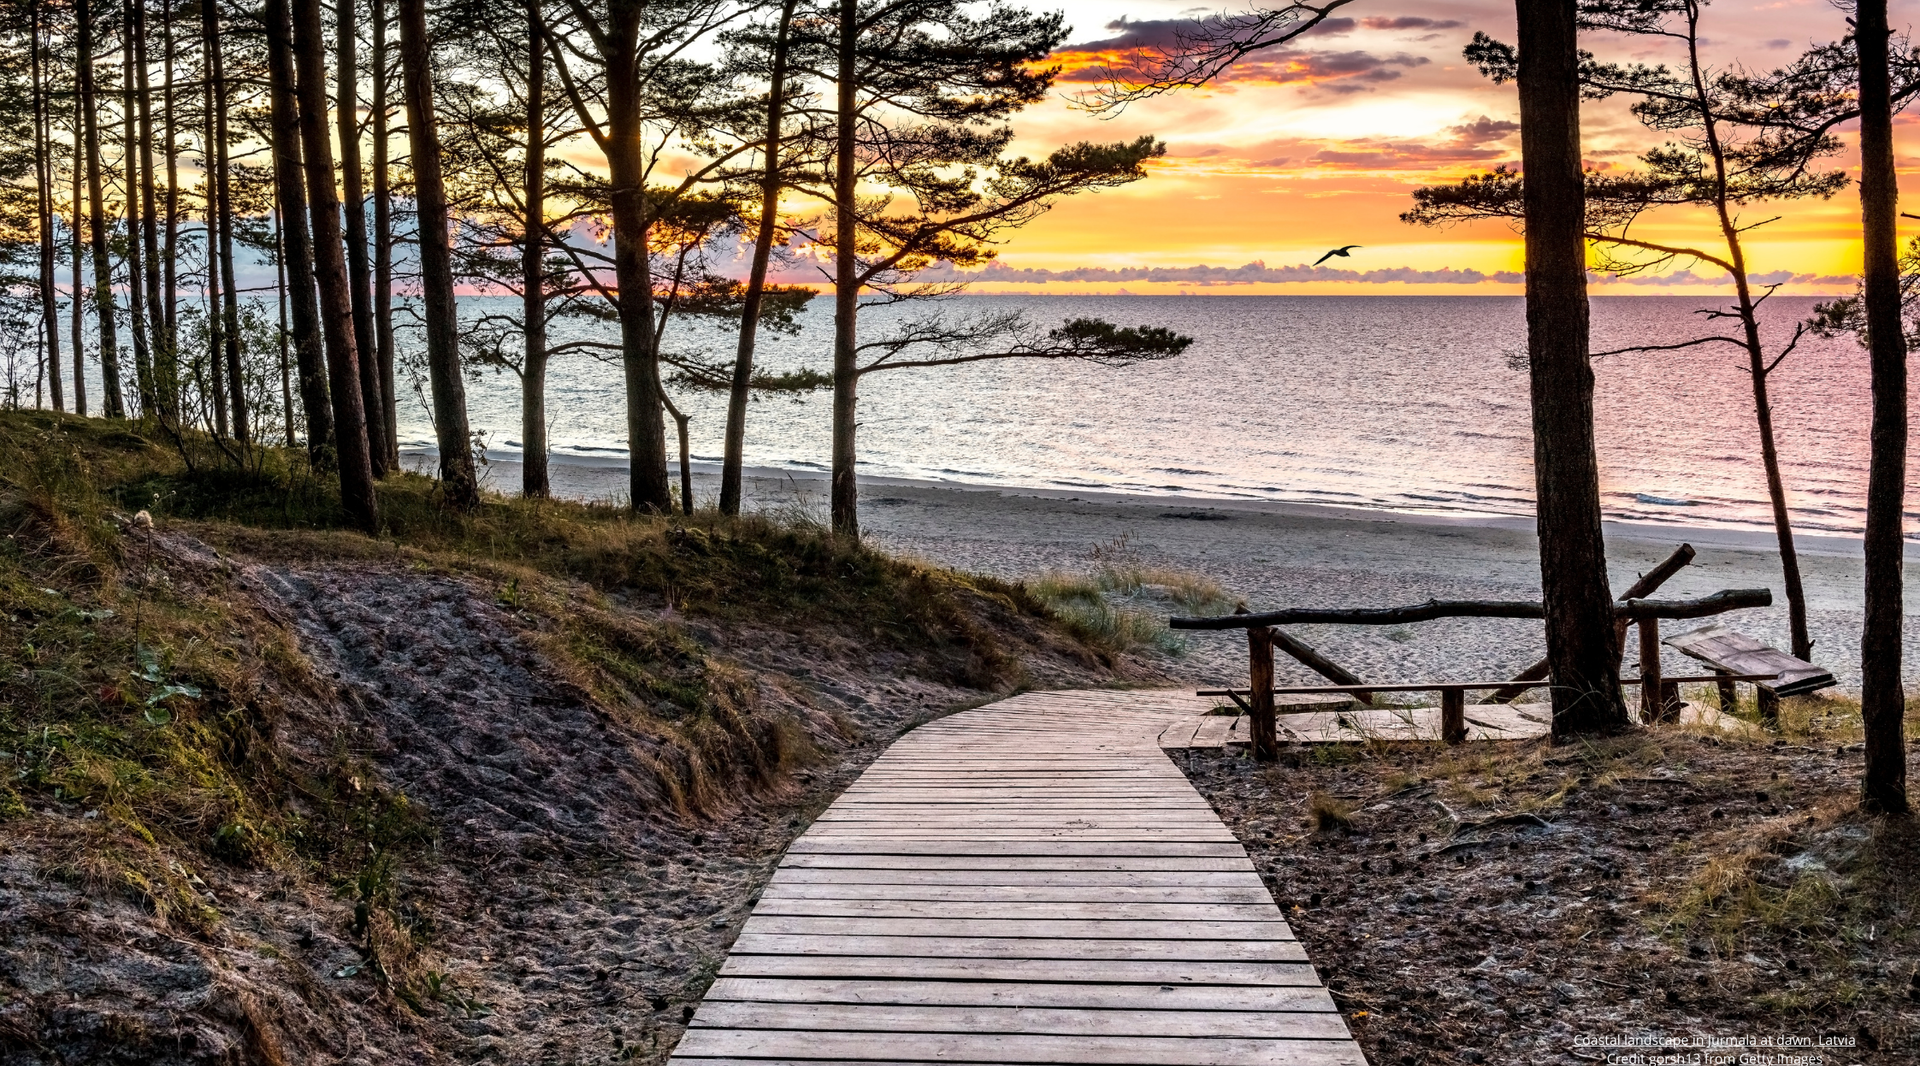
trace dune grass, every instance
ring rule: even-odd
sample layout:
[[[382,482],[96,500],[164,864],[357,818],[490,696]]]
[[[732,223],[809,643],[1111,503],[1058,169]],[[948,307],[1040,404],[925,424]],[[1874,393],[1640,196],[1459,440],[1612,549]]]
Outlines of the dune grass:
[[[1185,653],[1186,638],[1166,626],[1166,617],[1177,615],[1209,615],[1225,613],[1239,603],[1211,578],[1185,570],[1148,563],[1135,556],[1124,536],[1092,550],[1088,567],[1080,571],[1051,571],[1025,581],[1025,589],[1048,608],[1075,636],[1091,645],[1116,653],[1147,647],[1172,656]]]

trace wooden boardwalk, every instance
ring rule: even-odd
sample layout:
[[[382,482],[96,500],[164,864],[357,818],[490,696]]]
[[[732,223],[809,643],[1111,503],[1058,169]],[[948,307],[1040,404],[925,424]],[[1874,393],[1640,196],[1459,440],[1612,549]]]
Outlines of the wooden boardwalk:
[[[789,848],[672,1057],[680,1064],[787,1063],[1157,1064],[1363,1066],[1366,1061],[1242,847],[1160,749],[1160,734],[1212,705],[1185,693],[1072,692],[1024,695],[933,722],[898,740]]]

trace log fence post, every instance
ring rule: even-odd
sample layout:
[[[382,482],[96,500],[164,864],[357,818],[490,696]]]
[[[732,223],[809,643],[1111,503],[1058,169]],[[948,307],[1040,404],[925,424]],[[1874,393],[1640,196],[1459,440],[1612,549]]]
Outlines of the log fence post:
[[[1661,677],[1661,654],[1658,621],[1650,617],[1641,617],[1637,622],[1640,649],[1641,707],[1642,722],[1649,723],[1661,721],[1664,717]]]
[[[1733,714],[1737,711],[1738,698],[1736,684],[1724,671],[1719,671],[1720,676],[1717,681],[1717,686],[1720,711],[1725,714]]]
[[[1274,691],[1275,683],[1272,630],[1262,625],[1247,628],[1250,664],[1250,700],[1248,722],[1253,758],[1260,762],[1272,762],[1277,758],[1276,715]]]
[[[1446,745],[1459,745],[1466,741],[1465,702],[1465,689],[1461,687],[1445,687],[1440,690],[1441,698],[1441,713],[1442,739]]]

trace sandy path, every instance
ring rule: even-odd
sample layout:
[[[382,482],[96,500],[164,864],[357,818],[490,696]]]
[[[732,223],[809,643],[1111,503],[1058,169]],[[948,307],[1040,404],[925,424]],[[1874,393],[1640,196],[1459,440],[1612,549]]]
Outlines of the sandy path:
[[[877,545],[962,568],[1010,577],[1086,566],[1093,548],[1120,540],[1139,559],[1205,573],[1258,609],[1308,605],[1359,606],[1411,603],[1429,598],[1538,598],[1537,544],[1528,519],[1413,516],[1303,505],[965,487],[876,478],[863,484],[862,528]],[[1503,677],[1543,654],[1537,622],[1463,619],[1377,629],[1302,626],[1296,633],[1370,680]],[[1615,588],[1623,588],[1685,540],[1700,551],[1694,564],[1666,584],[1662,593],[1688,597],[1728,588],[1771,587],[1777,606],[1734,615],[1733,625],[1779,647],[1789,644],[1778,562],[1768,533],[1609,524],[1608,549]],[[1851,686],[1858,684],[1862,569],[1857,540],[1806,536],[1800,544],[1817,660]],[[824,480],[761,470],[748,478],[749,506],[825,513]],[[1189,655],[1171,668],[1177,676],[1216,682],[1245,671],[1242,646],[1236,636],[1203,634],[1192,637]],[[577,498],[623,498],[625,467],[552,466],[555,492]],[[1906,637],[1908,677],[1920,679],[1920,626],[1909,621]],[[488,471],[493,484],[507,492],[518,484],[519,464],[495,462]],[[695,468],[696,498],[717,494],[715,473]],[[1310,684],[1314,675],[1283,661],[1282,677]],[[1908,618],[1920,611],[1920,597],[1908,592]],[[1691,663],[1669,651],[1668,671]]]

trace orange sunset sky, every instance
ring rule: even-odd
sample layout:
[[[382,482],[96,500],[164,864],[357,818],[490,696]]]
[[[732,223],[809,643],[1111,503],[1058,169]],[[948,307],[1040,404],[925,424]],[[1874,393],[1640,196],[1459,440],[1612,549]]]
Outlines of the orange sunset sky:
[[[1497,222],[1433,231],[1400,223],[1412,189],[1519,160],[1514,87],[1488,83],[1460,55],[1476,29],[1512,41],[1513,6],[1500,0],[1360,0],[1339,12],[1345,17],[1290,45],[1251,57],[1219,85],[1137,103],[1115,118],[1099,119],[1071,106],[1070,94],[1085,89],[1098,64],[1165,30],[1168,21],[1213,10],[1145,0],[1071,0],[1063,6],[1075,31],[1056,59],[1064,69],[1056,98],[1017,117],[1018,150],[1037,156],[1064,142],[1155,134],[1168,142],[1168,157],[1137,185],[1069,200],[1002,245],[1000,261],[974,291],[1057,293],[1517,293],[1522,254],[1518,235]],[[1832,200],[1751,206],[1746,220],[1783,216],[1749,236],[1753,273],[1765,282],[1788,279],[1782,293],[1848,292],[1858,261],[1858,201],[1851,186]],[[1721,0],[1706,9],[1707,56],[1715,65],[1770,69],[1845,33],[1844,15],[1826,0]],[[1635,153],[1659,142],[1616,101],[1587,104],[1582,121],[1590,166],[1632,167]],[[1726,287],[1711,266],[1688,273],[1595,284],[1595,294],[1706,293]],[[1237,277],[1287,278],[1280,268],[1309,264],[1332,246],[1358,243],[1364,247],[1327,264],[1360,274],[1235,283],[1233,269],[1263,263]],[[1661,60],[1669,54],[1645,40],[1593,33],[1582,45],[1605,59]],[[1709,241],[1715,237],[1705,214],[1671,213],[1650,220],[1649,233]],[[1914,197],[1920,120],[1904,115],[1896,131],[1904,190]],[[1893,5],[1896,30],[1909,28],[1920,1]],[[1840,155],[1829,165],[1853,170],[1852,155]],[[1142,279],[1138,268],[1161,268],[1160,280]],[[1464,272],[1457,280],[1434,280],[1441,270]],[[1909,220],[1902,239],[1920,229]]]

